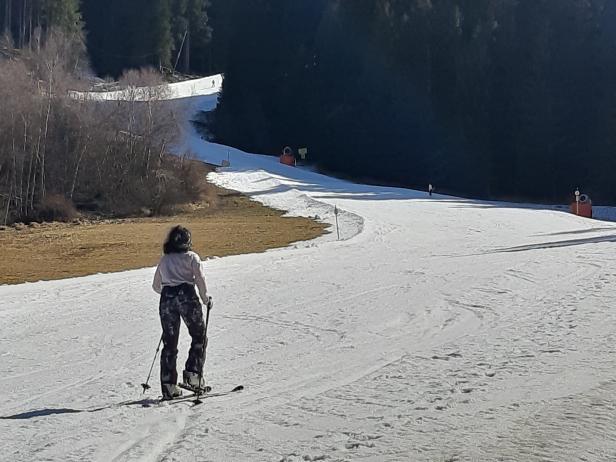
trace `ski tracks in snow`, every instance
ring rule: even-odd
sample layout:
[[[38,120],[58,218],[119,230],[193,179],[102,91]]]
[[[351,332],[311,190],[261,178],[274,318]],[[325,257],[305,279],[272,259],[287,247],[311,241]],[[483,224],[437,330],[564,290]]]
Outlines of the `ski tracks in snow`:
[[[145,377],[160,333],[156,298],[150,288],[153,269],[61,281],[0,288],[0,385],[4,388],[0,403],[1,456],[8,460],[221,461],[467,461],[599,461],[616,459],[616,427],[614,419],[616,316],[616,263],[608,257],[616,250],[612,237],[616,226],[589,227],[587,221],[559,212],[433,196],[418,192],[354,184],[278,164],[275,160],[203,142],[195,136],[187,142],[199,157],[218,164],[229,156],[232,166],[209,177],[219,185],[250,194],[256,200],[296,215],[313,216],[333,226],[337,207],[341,241],[335,231],[314,241],[264,253],[206,261],[207,280],[216,298],[207,362],[207,381],[217,390],[243,383],[247,389],[239,395],[214,397],[195,409],[188,403],[127,407],[113,404],[141,397],[139,384]],[[189,341],[182,331],[178,364],[181,369]],[[149,397],[159,394],[156,366]]]
[[[173,445],[184,429],[189,418],[189,411],[185,409],[167,408],[164,413],[153,413],[141,422],[131,433],[132,439],[124,442],[124,437],[118,439],[116,448],[113,441],[107,441],[108,446],[95,455],[95,460],[102,462],[110,461],[115,462],[120,462],[128,460],[136,460],[144,462],[154,462],[159,460]]]
[[[10,359],[19,352],[31,369],[44,359],[52,365],[25,372],[19,361],[7,361],[4,382],[16,392],[16,398],[2,405],[2,414],[36,411],[16,430],[0,422],[15,438],[6,449],[12,460],[45,459],[84,460],[249,460],[253,461],[348,460],[520,460],[567,460],[566,454],[583,454],[590,460],[603,460],[614,451],[612,359],[616,320],[610,311],[616,268],[601,252],[587,253],[586,248],[532,250],[510,254],[493,253],[449,259],[433,251],[448,247],[452,223],[446,232],[438,229],[439,215],[448,213],[445,205],[437,204],[428,224],[417,220],[424,204],[402,201],[391,225],[380,214],[382,204],[362,204],[369,219],[362,234],[349,241],[207,261],[210,284],[218,290],[208,361],[208,373],[212,384],[243,382],[248,386],[243,394],[209,400],[198,409],[182,403],[172,406],[111,408],[95,413],[79,413],[80,409],[135,397],[155,343],[158,326],[155,297],[148,292],[151,269],[70,282],[37,284],[27,289],[44,295],[31,299],[24,315],[44,310],[46,300],[54,300],[55,310],[33,326],[40,349],[19,338],[27,324],[17,308],[22,289],[6,288],[9,306],[2,315],[20,329],[1,332],[12,344]],[[472,253],[488,240],[501,239],[502,230],[473,233],[449,248],[449,253]],[[141,295],[140,301],[126,294],[109,301],[109,293],[123,293],[125,284]],[[184,333],[180,352],[188,346]],[[25,392],[15,387],[26,380]],[[53,348],[57,335],[65,339]],[[56,379],[59,385],[45,388]]]

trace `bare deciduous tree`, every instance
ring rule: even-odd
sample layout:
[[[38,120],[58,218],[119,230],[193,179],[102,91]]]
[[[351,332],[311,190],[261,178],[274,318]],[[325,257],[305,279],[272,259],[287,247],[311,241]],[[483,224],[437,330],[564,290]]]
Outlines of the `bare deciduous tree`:
[[[63,208],[68,219],[73,213],[73,203],[79,208],[105,214],[128,215],[147,209],[154,213],[160,213],[175,203],[196,199],[199,195],[196,181],[184,159],[169,155],[167,150],[177,133],[174,116],[169,105],[164,103],[166,88],[161,79],[152,71],[131,72],[124,77],[125,97],[120,101],[102,101],[91,94],[81,92],[78,98],[70,90],[84,87],[78,78],[73,46],[67,38],[59,34],[50,37],[40,51],[33,51],[17,59],[0,59],[0,151],[0,199],[1,221],[5,223],[61,217]]]

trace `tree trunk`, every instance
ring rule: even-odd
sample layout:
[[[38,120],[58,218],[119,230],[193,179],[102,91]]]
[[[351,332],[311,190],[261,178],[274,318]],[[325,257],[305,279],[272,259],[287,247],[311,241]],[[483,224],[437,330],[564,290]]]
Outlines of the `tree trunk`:
[[[21,215],[25,214],[25,205],[28,197],[24,197],[24,177],[26,160],[25,156],[26,150],[28,143],[28,122],[26,118],[22,115],[23,125],[24,125],[23,138],[23,144],[22,149],[23,157],[21,161],[20,171],[19,176],[19,214]]]
[[[82,160],[84,155],[87,150],[89,142],[89,137],[87,137],[83,147],[80,152],[76,165],[73,176],[72,183],[69,196],[72,201],[74,193],[76,186],[79,172]]]
[[[41,188],[41,194],[43,198],[46,196],[46,186],[45,181],[46,177],[45,172],[45,158],[47,146],[47,142],[52,101],[53,89],[53,77],[54,79],[53,70],[53,65],[51,65],[49,69],[50,71],[49,78],[48,97],[48,101],[45,122],[43,142],[43,147],[41,151],[41,172],[40,176]]]

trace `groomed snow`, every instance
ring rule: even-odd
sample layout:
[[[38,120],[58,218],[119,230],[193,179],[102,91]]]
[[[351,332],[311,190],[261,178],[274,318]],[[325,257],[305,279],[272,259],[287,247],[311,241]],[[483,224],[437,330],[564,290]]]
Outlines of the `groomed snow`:
[[[152,389],[144,398],[140,391],[160,335],[156,297],[150,288],[153,268],[60,281],[0,287],[0,459],[15,461],[45,460],[80,461],[356,461],[603,461],[616,459],[616,311],[613,307],[616,294],[616,225],[582,219],[559,211],[458,199],[399,189],[357,185],[277,163],[277,159],[246,154],[233,149],[204,142],[186,125],[181,147],[216,165],[229,158],[232,166],[210,176],[215,183],[244,192],[269,205],[333,223],[333,205],[341,209],[339,242],[334,232],[314,241],[264,253],[209,260],[205,267],[216,305],[212,315],[206,379],[219,392],[241,383],[247,389],[238,395],[207,398],[202,406],[155,404],[159,383],[155,370]],[[184,329],[180,345],[179,368],[186,357],[188,340]],[[212,106],[214,96],[200,96],[188,104]],[[143,400],[150,407],[114,405],[126,400]]]
[[[96,101],[121,101],[126,100],[143,101],[147,101],[153,98],[165,101],[196,97],[200,97],[219,94],[223,81],[223,74],[217,74],[208,77],[152,87],[131,87],[124,89],[112,91],[94,92],[73,92],[69,93],[74,97]]]

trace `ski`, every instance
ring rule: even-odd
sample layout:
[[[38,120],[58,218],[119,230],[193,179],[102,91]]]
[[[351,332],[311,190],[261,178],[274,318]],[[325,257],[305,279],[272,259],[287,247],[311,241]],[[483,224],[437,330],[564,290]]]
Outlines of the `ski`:
[[[177,385],[177,386],[182,389],[190,392],[196,395],[198,391],[201,394],[205,395],[211,392],[212,388],[213,387],[207,386],[200,390],[198,390],[193,387],[191,387],[182,383],[181,383]]]
[[[193,402],[194,405],[202,404],[201,397],[206,395],[211,392],[211,387],[207,386],[201,389],[197,389],[189,386],[183,383],[177,385],[182,389],[192,392],[192,396],[197,397]]]
[[[200,399],[207,399],[209,398],[226,396],[244,390],[244,385],[239,385],[234,388],[228,391],[220,392],[213,392],[209,391],[206,393],[200,393],[199,396]],[[197,393],[191,390],[186,387],[181,387],[191,392],[190,394],[186,395],[170,400],[160,400],[160,403],[164,403],[173,404],[191,401],[197,398]],[[195,406],[201,403],[196,401],[194,402]],[[211,391],[211,387],[206,387],[209,388]]]

